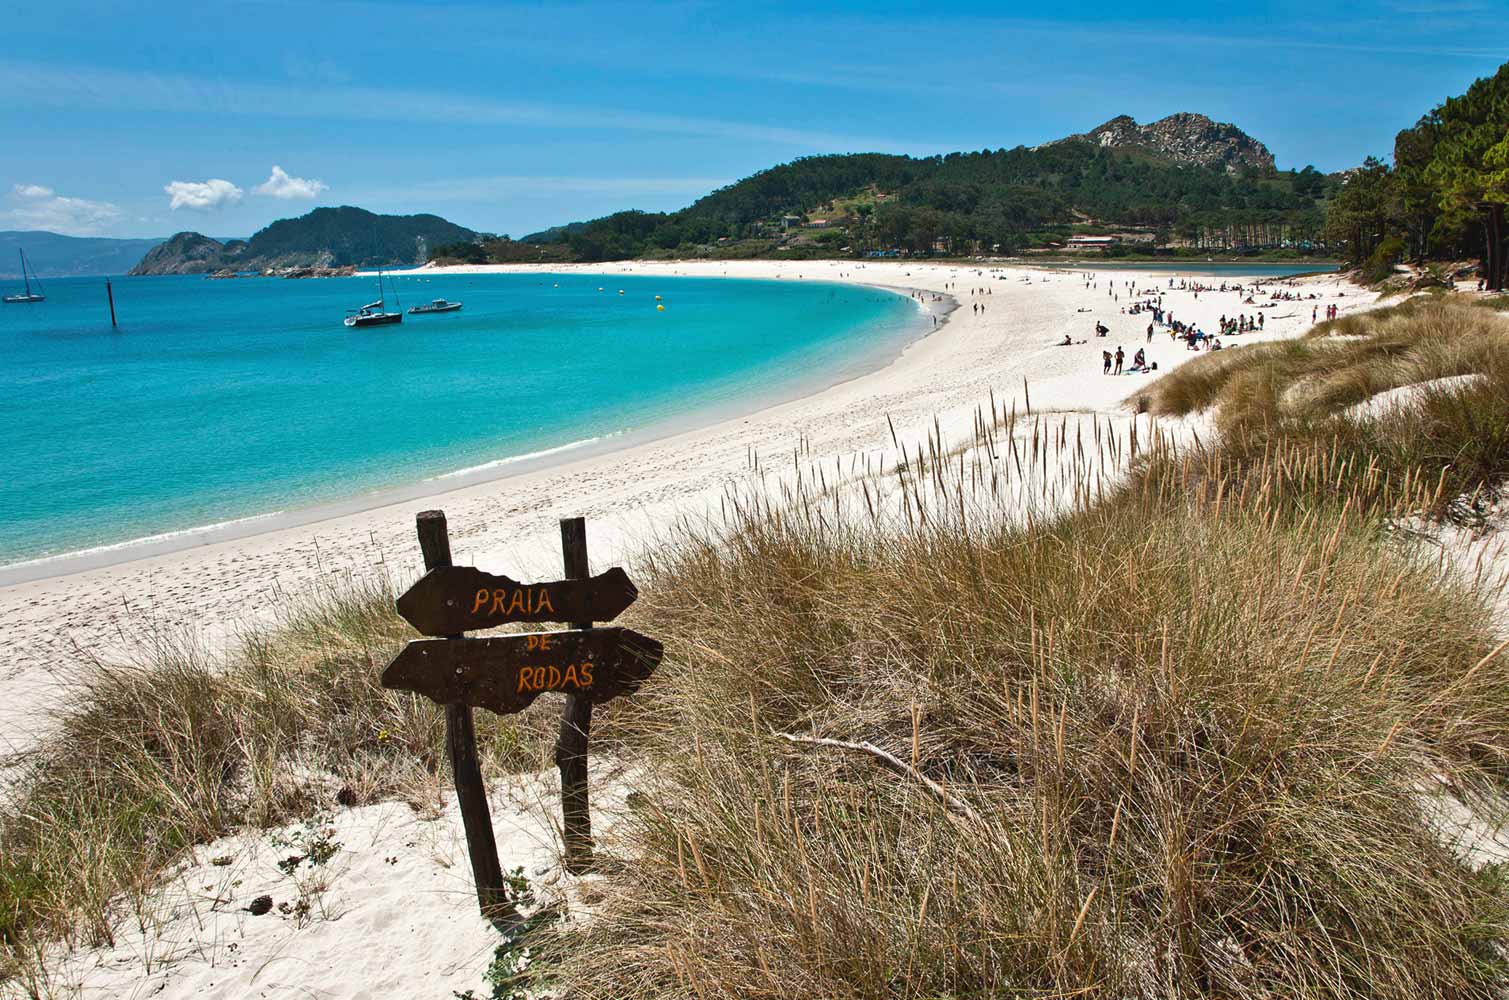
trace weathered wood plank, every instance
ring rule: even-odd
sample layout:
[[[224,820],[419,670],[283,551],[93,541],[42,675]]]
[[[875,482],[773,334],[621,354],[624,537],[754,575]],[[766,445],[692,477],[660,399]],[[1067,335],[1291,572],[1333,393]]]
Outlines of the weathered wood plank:
[[[560,774],[565,855],[564,862],[569,873],[581,875],[592,867],[594,845],[591,830],[588,776],[588,757],[593,701],[568,693],[563,710],[555,756]],[[560,520],[564,575],[571,580],[581,580],[590,576],[585,518],[575,517]],[[593,627],[592,617],[602,618],[602,614],[590,614],[571,620],[572,628],[589,629]]]
[[[509,922],[517,920],[518,915],[504,891],[504,882],[476,748],[472,709],[458,699],[442,700],[445,707],[447,752],[451,762],[459,809],[462,816],[478,904],[483,916],[496,921]],[[426,568],[431,570],[452,566],[446,518],[442,511],[423,511],[416,517],[416,528]]]
[[[449,566],[432,569],[397,600],[397,612],[420,632],[430,636],[446,636],[467,630],[479,630],[516,622],[578,622],[611,621],[631,605],[639,593],[623,569],[616,567],[594,577],[528,584],[470,567]]]
[[[664,654],[661,643],[626,628],[610,627],[576,631],[534,632],[482,638],[413,640],[382,672],[383,687],[417,692],[443,704],[458,703],[506,714],[520,712],[546,691],[564,692],[594,704],[634,691],[652,673]]]

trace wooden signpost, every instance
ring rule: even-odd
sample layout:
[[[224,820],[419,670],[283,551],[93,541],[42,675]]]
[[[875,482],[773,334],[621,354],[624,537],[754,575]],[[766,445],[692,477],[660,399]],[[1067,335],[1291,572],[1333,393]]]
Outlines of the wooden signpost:
[[[567,622],[614,619],[633,603],[638,593],[623,569],[616,567],[593,578],[526,585],[507,577],[489,574],[473,567],[448,566],[431,570],[398,599],[397,608],[401,616],[423,634],[437,636],[493,627],[510,622]]]
[[[627,628],[593,628],[593,621],[614,619],[636,599],[638,592],[620,567],[589,577],[584,519],[561,520],[566,580],[531,584],[452,564],[444,512],[428,511],[418,515],[417,528],[427,573],[396,601],[399,614],[424,635],[442,637],[411,642],[382,672],[382,686],[424,695],[446,707],[447,743],[480,907],[485,917],[504,917],[509,909],[476,750],[471,708],[479,706],[504,715],[522,711],[544,691],[567,694],[556,755],[561,774],[563,822],[567,870],[579,874],[591,866],[592,849],[587,784],[587,757],[592,705],[636,691],[662,660],[662,644]],[[569,629],[466,639],[463,632],[511,622],[568,622]]]
[[[521,712],[543,691],[563,692],[596,703],[633,691],[645,680],[663,655],[660,643],[625,628],[596,628],[559,632],[535,632],[474,639],[436,639],[413,641],[383,670],[382,686],[420,693],[441,704],[461,703],[506,715]]]

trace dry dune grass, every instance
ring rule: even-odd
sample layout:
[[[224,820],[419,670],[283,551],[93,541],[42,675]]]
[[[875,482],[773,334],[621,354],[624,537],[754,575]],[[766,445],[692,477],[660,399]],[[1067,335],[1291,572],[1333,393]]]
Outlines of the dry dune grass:
[[[1180,416],[1213,409],[1223,431],[1293,419],[1313,419],[1327,416],[1385,390],[1501,367],[1509,341],[1509,325],[1491,311],[1435,298],[1410,300],[1392,308],[1355,314],[1318,324],[1305,338],[1248,345],[1200,358],[1153,383],[1145,394],[1147,406],[1154,414]]]
[[[398,797],[422,807],[434,802],[444,786],[443,719],[439,708],[422,699],[383,690],[378,683],[379,668],[413,632],[394,615],[390,588],[348,582],[292,607],[278,627],[246,636],[241,650],[225,660],[174,634],[156,637],[129,663],[80,662],[66,686],[55,736],[19,760],[20,776],[8,800],[0,800],[0,983],[45,979],[37,958],[47,941],[109,942],[111,921],[140,910],[162,875],[188,848],[240,828],[269,826],[321,810]],[[532,727],[551,725],[540,713],[504,719],[482,713],[477,724],[483,755],[495,771],[539,767]]]
[[[1044,526],[961,525],[942,500],[928,526],[818,524],[809,508],[737,523],[724,540],[686,539],[656,569],[641,618],[674,641],[652,695],[625,706],[607,732],[648,763],[647,794],[629,829],[631,857],[594,920],[560,941],[556,984],[573,997],[922,997],[1042,996],[1489,997],[1503,987],[1504,896],[1496,870],[1474,870],[1437,838],[1421,810],[1419,787],[1443,782],[1465,798],[1495,794],[1509,772],[1509,677],[1493,657],[1479,596],[1443,580],[1435,568],[1378,545],[1377,523],[1333,507],[1303,515],[1279,491],[1191,504],[1170,489],[1130,490]],[[872,745],[908,763],[960,804],[879,766],[871,753],[787,742],[778,733]]]
[[[1304,340],[1257,344],[1202,357],[1151,385],[1138,404],[1156,414],[1180,416],[1212,409],[1222,435],[1222,460],[1229,476],[1285,451],[1325,456],[1341,477],[1330,492],[1338,495],[1365,478],[1398,488],[1428,477],[1436,488],[1430,513],[1474,515],[1480,497],[1499,490],[1509,467],[1509,322],[1491,310],[1436,297],[1413,299],[1394,307],[1322,323]],[[1414,386],[1408,408],[1363,419],[1347,415],[1346,409],[1381,392]],[[1465,385],[1458,376],[1483,376]]]

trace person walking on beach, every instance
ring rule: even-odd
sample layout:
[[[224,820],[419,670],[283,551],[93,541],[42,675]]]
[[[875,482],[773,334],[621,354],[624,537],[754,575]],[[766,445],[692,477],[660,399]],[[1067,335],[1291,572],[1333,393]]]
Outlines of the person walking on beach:
[[[1110,352],[1103,350],[1103,374],[1109,374],[1112,366],[1112,356]]]
[[[1146,331],[1146,342],[1150,344],[1153,338],[1154,330],[1154,324],[1150,322]]]
[[[1122,374],[1124,359],[1124,351],[1119,344],[1114,356],[1115,362],[1115,369],[1114,374],[1118,375]]]

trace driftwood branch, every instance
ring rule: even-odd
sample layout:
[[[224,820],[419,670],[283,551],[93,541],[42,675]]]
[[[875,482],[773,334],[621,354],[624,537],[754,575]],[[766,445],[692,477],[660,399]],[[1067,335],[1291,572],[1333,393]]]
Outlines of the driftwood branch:
[[[930,792],[952,813],[977,822],[980,817],[967,803],[952,795],[940,784],[924,775],[894,755],[868,742],[857,743],[825,738],[807,737],[786,733],[773,733],[777,737],[795,744],[834,748],[870,755],[884,768],[900,775],[914,779]]]

